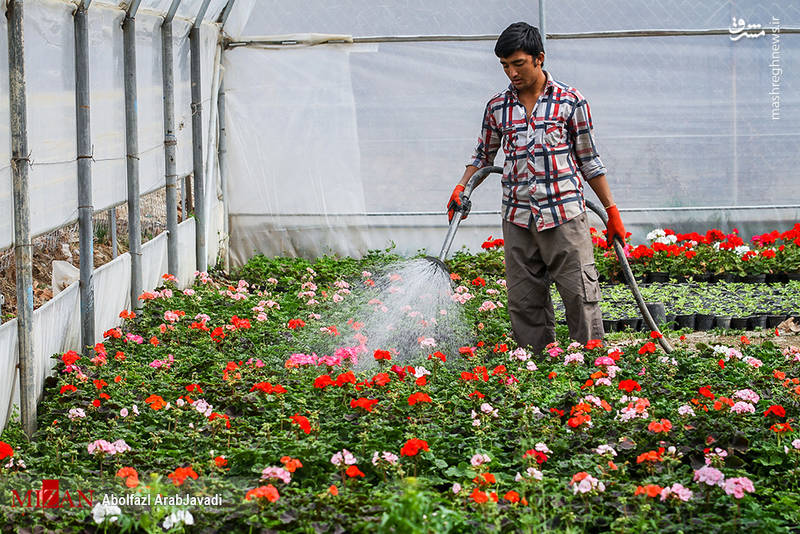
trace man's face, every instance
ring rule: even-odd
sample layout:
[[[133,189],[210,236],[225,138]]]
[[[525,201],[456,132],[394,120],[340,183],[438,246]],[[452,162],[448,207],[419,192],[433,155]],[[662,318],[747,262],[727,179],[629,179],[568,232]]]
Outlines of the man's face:
[[[543,75],[541,65],[545,55],[542,52],[537,58],[523,51],[519,50],[509,56],[500,59],[500,61],[505,73],[511,82],[518,91],[524,91],[533,88]]]

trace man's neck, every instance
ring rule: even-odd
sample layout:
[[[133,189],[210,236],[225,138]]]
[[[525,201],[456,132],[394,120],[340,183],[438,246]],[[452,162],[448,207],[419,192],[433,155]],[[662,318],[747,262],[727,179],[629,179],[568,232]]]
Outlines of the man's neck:
[[[546,71],[542,71],[542,75],[540,79],[531,87],[527,89],[519,91],[519,95],[520,99],[531,99],[536,100],[543,93],[546,86],[547,80],[547,76],[545,72]]]

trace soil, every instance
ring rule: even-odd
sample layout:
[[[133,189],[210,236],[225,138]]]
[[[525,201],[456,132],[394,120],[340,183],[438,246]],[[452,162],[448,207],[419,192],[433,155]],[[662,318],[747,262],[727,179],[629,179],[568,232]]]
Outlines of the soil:
[[[38,249],[34,246],[35,250],[32,265],[34,292],[34,309],[38,308],[48,301],[53,298],[52,281],[52,261],[57,260],[64,260],[79,268],[80,262],[78,243],[68,243],[71,255],[66,255],[60,246],[50,251],[44,248]],[[5,268],[0,268],[0,292],[5,299],[2,308],[2,317],[4,323],[16,315],[16,277],[15,264],[12,251],[7,251],[12,255]],[[113,260],[111,244],[95,243],[94,248],[94,264],[95,268]],[[126,252],[120,246],[119,254]]]

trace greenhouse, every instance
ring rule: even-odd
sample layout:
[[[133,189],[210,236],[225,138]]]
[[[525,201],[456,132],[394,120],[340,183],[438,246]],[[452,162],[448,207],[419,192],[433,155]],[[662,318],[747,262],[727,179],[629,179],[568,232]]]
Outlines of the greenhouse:
[[[319,0],[7,0],[0,35],[0,225],[0,532],[715,532],[719,531],[792,532],[800,521],[800,128],[800,4],[749,0],[658,2],[596,0],[327,2]]]

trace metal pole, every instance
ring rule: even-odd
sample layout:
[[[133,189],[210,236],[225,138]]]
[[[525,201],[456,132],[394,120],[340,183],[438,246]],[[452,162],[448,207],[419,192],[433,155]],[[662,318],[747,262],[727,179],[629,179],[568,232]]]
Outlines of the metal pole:
[[[131,259],[131,308],[135,310],[142,309],[138,299],[142,291],[142,267],[141,234],[139,203],[139,166],[137,92],[136,79],[135,16],[140,0],[134,0],[127,11],[123,24],[124,83],[126,130],[127,174],[128,229],[129,241],[129,251]]]
[[[116,211],[116,207],[112,207],[108,212],[110,232],[111,237],[112,253],[112,258],[116,258],[118,255],[117,227]]]
[[[545,49],[546,40],[545,23],[545,0],[538,0],[539,18],[539,27],[543,48]]]
[[[218,160],[220,176],[220,184],[222,192],[222,201],[224,214],[223,219],[223,235],[225,249],[224,254],[224,271],[229,273],[230,259],[229,210],[227,188],[227,144],[225,95],[224,82],[224,76],[220,81],[218,95],[218,129],[219,133]]]
[[[89,48],[88,39],[88,8],[91,0],[84,0],[78,5],[74,14],[76,107],[78,195],[80,254],[80,284],[81,345],[85,356],[90,356],[90,347],[95,343],[95,318],[93,272],[94,268],[92,174],[91,162],[92,154],[90,122]]]
[[[177,276],[179,267],[178,249],[177,192],[176,148],[177,142],[175,133],[174,106],[173,34],[172,27],[172,20],[181,0],[173,0],[169,10],[161,26],[162,52],[162,67],[164,118],[165,173],[166,185],[166,208],[168,239],[168,272]]]
[[[200,32],[200,25],[211,0],[204,0],[189,34],[190,45],[191,88],[193,163],[195,220],[196,240],[196,269],[201,272],[207,271],[205,195],[203,161],[202,108],[202,102]]]
[[[222,29],[231,13],[235,0],[228,0],[222,12],[219,17],[217,22],[220,24],[220,28]]]
[[[181,186],[181,221],[185,221],[188,217],[187,209],[188,209],[187,195],[188,193],[188,187],[187,187],[189,179],[187,175],[182,181]]]
[[[23,0],[9,0],[7,4],[9,69],[9,102],[10,106],[11,166],[13,180],[16,278],[18,343],[20,382],[21,424],[28,437],[32,435],[36,428],[37,399],[38,395],[35,384],[35,367],[32,332],[33,310],[32,248],[30,226],[30,215],[28,177],[29,164],[26,113],[26,93],[24,67]]]

